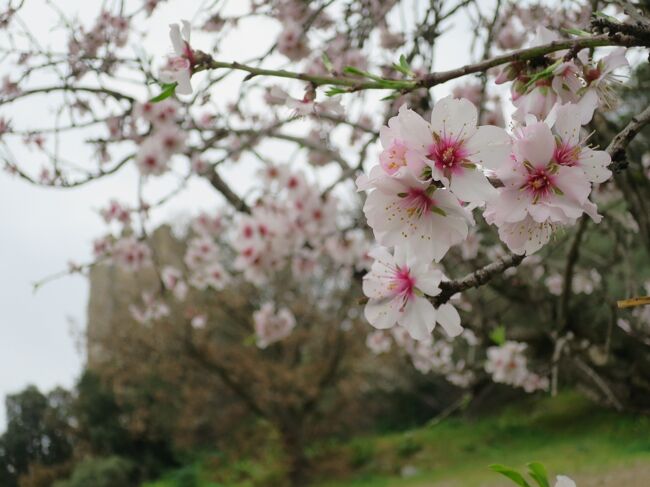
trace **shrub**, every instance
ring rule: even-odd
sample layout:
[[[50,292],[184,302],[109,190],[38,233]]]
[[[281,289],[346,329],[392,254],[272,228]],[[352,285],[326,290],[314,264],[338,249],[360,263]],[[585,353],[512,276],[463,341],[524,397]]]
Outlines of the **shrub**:
[[[119,457],[113,456],[109,457],[87,459],[78,464],[69,479],[55,483],[53,487],[126,487],[134,485],[133,479],[134,465],[129,461]]]

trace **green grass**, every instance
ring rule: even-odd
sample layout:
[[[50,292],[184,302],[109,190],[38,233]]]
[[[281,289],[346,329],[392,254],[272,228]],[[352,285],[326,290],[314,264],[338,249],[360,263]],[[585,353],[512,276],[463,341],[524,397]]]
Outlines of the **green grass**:
[[[590,472],[595,474],[641,462],[650,462],[650,418],[618,414],[600,409],[576,395],[567,394],[559,397],[516,405],[494,416],[475,420],[450,419],[434,427],[425,427],[399,433],[364,436],[345,442],[328,442],[312,447],[309,454],[316,468],[314,484],[319,487],[428,487],[453,479],[461,487],[478,487],[482,485],[509,485],[506,481],[500,483],[498,475],[487,471],[488,464],[499,463],[522,468],[529,461],[539,461],[547,465],[550,471],[560,473]],[[206,459],[191,466],[195,471],[196,483],[184,485],[170,477],[146,487],[244,487],[281,485],[281,468],[278,454],[270,453],[258,462],[223,462],[217,468]],[[414,473],[407,478],[400,474],[406,466]],[[223,483],[209,482],[218,477]]]

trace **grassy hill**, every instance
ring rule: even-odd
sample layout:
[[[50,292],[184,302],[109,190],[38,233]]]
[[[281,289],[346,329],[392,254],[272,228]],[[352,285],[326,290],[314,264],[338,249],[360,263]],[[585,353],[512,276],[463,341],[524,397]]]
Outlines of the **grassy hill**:
[[[623,415],[601,409],[572,393],[558,397],[526,402],[512,406],[495,415],[479,419],[449,419],[439,424],[397,433],[370,435],[346,441],[331,441],[315,445],[309,452],[314,468],[314,486],[322,487],[495,487],[512,485],[487,469],[488,464],[499,463],[522,468],[529,461],[541,461],[554,473],[565,473],[577,480],[579,487],[646,487],[650,485],[650,417]],[[261,447],[256,458],[237,459],[224,453],[209,454],[147,487],[250,487],[279,485],[282,475],[281,454],[272,444]]]

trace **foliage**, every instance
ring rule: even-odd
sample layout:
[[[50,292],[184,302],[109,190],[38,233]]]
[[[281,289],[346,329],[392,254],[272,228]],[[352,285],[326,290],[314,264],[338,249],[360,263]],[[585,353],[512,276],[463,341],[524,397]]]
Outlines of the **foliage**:
[[[90,458],[85,460],[78,464],[74,470],[70,479],[63,481],[56,482],[53,487],[86,487],[90,486],[97,487],[135,486],[133,474],[134,472],[134,467],[133,463],[125,459],[113,456],[111,457]]]
[[[36,387],[31,386],[19,393],[7,396],[6,400],[7,420],[7,429],[0,438],[0,476],[8,487],[16,486],[20,476],[27,473],[31,464],[49,466],[67,462],[72,456],[73,444],[70,411],[71,395],[63,389],[56,389],[46,395],[42,394]]]
[[[315,445],[309,450],[315,469],[312,479],[318,487],[376,487],[427,486],[455,482],[465,487],[505,485],[486,468],[490,464],[503,462],[522,467],[534,459],[548,466],[551,474],[568,472],[585,474],[590,478],[599,478],[606,470],[619,471],[638,464],[641,472],[648,473],[647,466],[650,459],[650,422],[647,417],[630,414],[621,414],[596,407],[575,393],[565,393],[555,398],[532,398],[501,409],[498,413],[486,416],[449,419],[433,427],[425,426],[402,432],[358,436],[351,441],[331,441]],[[258,458],[247,463],[246,474],[227,474],[236,468],[233,461],[211,461],[208,456],[194,464],[199,473],[199,487],[213,487],[212,481],[220,486],[237,487],[250,486],[253,478],[264,478],[262,472],[271,472],[278,467],[279,457]],[[421,448],[405,457],[400,452],[403,444],[417,444]],[[370,461],[355,463],[359,451],[372,452]],[[170,481],[166,480],[146,487],[177,487]],[[412,477],[402,477],[405,466],[416,472]],[[221,483],[216,479],[229,479]]]

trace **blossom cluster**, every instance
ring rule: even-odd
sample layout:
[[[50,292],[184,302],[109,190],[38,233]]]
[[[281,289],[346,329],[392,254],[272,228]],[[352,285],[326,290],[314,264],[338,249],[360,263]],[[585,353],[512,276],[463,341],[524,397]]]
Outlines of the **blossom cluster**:
[[[335,197],[330,194],[323,196],[317,185],[308,181],[303,172],[292,170],[286,165],[269,165],[260,170],[261,185],[265,190],[251,210],[250,214],[242,214],[237,217],[231,242],[236,254],[234,268],[242,273],[247,280],[256,284],[263,284],[272,273],[290,263],[294,276],[299,279],[310,275],[317,266],[319,257],[325,255],[341,266],[349,268],[366,268],[369,242],[361,230],[339,231],[337,219],[338,203]]]
[[[469,86],[458,92],[474,99],[446,97],[434,104],[429,122],[404,104],[380,131],[382,150],[377,165],[357,180],[358,189],[368,193],[364,208],[366,219],[380,245],[392,250],[383,252],[365,279],[364,292],[369,299],[365,316],[374,327],[384,329],[397,324],[408,329],[414,339],[425,339],[439,320],[449,336],[456,336],[462,328],[455,315],[453,328],[442,323],[437,317],[445,304],[435,309],[431,303],[440,292],[441,277],[431,268],[442,260],[452,246],[461,245],[464,255],[475,255],[466,240],[475,240],[473,212],[481,208],[485,221],[496,226],[500,240],[515,254],[533,254],[547,244],[556,230],[573,225],[585,214],[598,223],[602,218],[590,197],[593,187],[611,178],[609,153],[590,147],[583,126],[590,121],[599,102],[611,105],[612,83],[616,82],[614,70],[627,64],[623,50],[616,49],[600,61],[592,61],[584,49],[571,59],[561,57],[548,59],[550,66],[532,73],[528,64],[510,64],[496,81],[514,80],[512,86],[513,102],[517,108],[512,133],[494,125],[479,125],[476,105],[482,98]]]
[[[443,377],[449,382],[459,387],[468,388],[475,380],[476,376],[472,366],[476,347],[479,343],[477,338],[471,330],[464,330],[461,335],[465,347],[460,353],[458,349],[458,342],[454,343],[451,339],[442,338],[434,340],[430,334],[425,340],[413,340],[405,328],[397,327],[387,331],[378,330],[368,334],[366,338],[366,345],[372,353],[378,355],[390,351],[393,343],[408,356],[416,370],[423,374],[432,373]]]
[[[141,173],[146,176],[162,174],[168,170],[171,157],[175,154],[183,152],[186,145],[187,133],[179,127],[180,107],[178,102],[169,99],[155,104],[150,102],[146,102],[137,106],[135,111],[136,119],[135,123],[144,122],[149,124],[147,135],[138,141],[140,145],[135,161]]]
[[[525,343],[511,341],[507,341],[499,346],[495,346],[487,348],[487,359],[485,363],[485,370],[490,374],[494,382],[506,384],[516,387],[521,387],[527,392],[533,392],[539,390],[548,390],[549,384],[548,378],[544,377],[532,372],[528,368],[528,363],[527,358],[524,353],[527,347]]]

